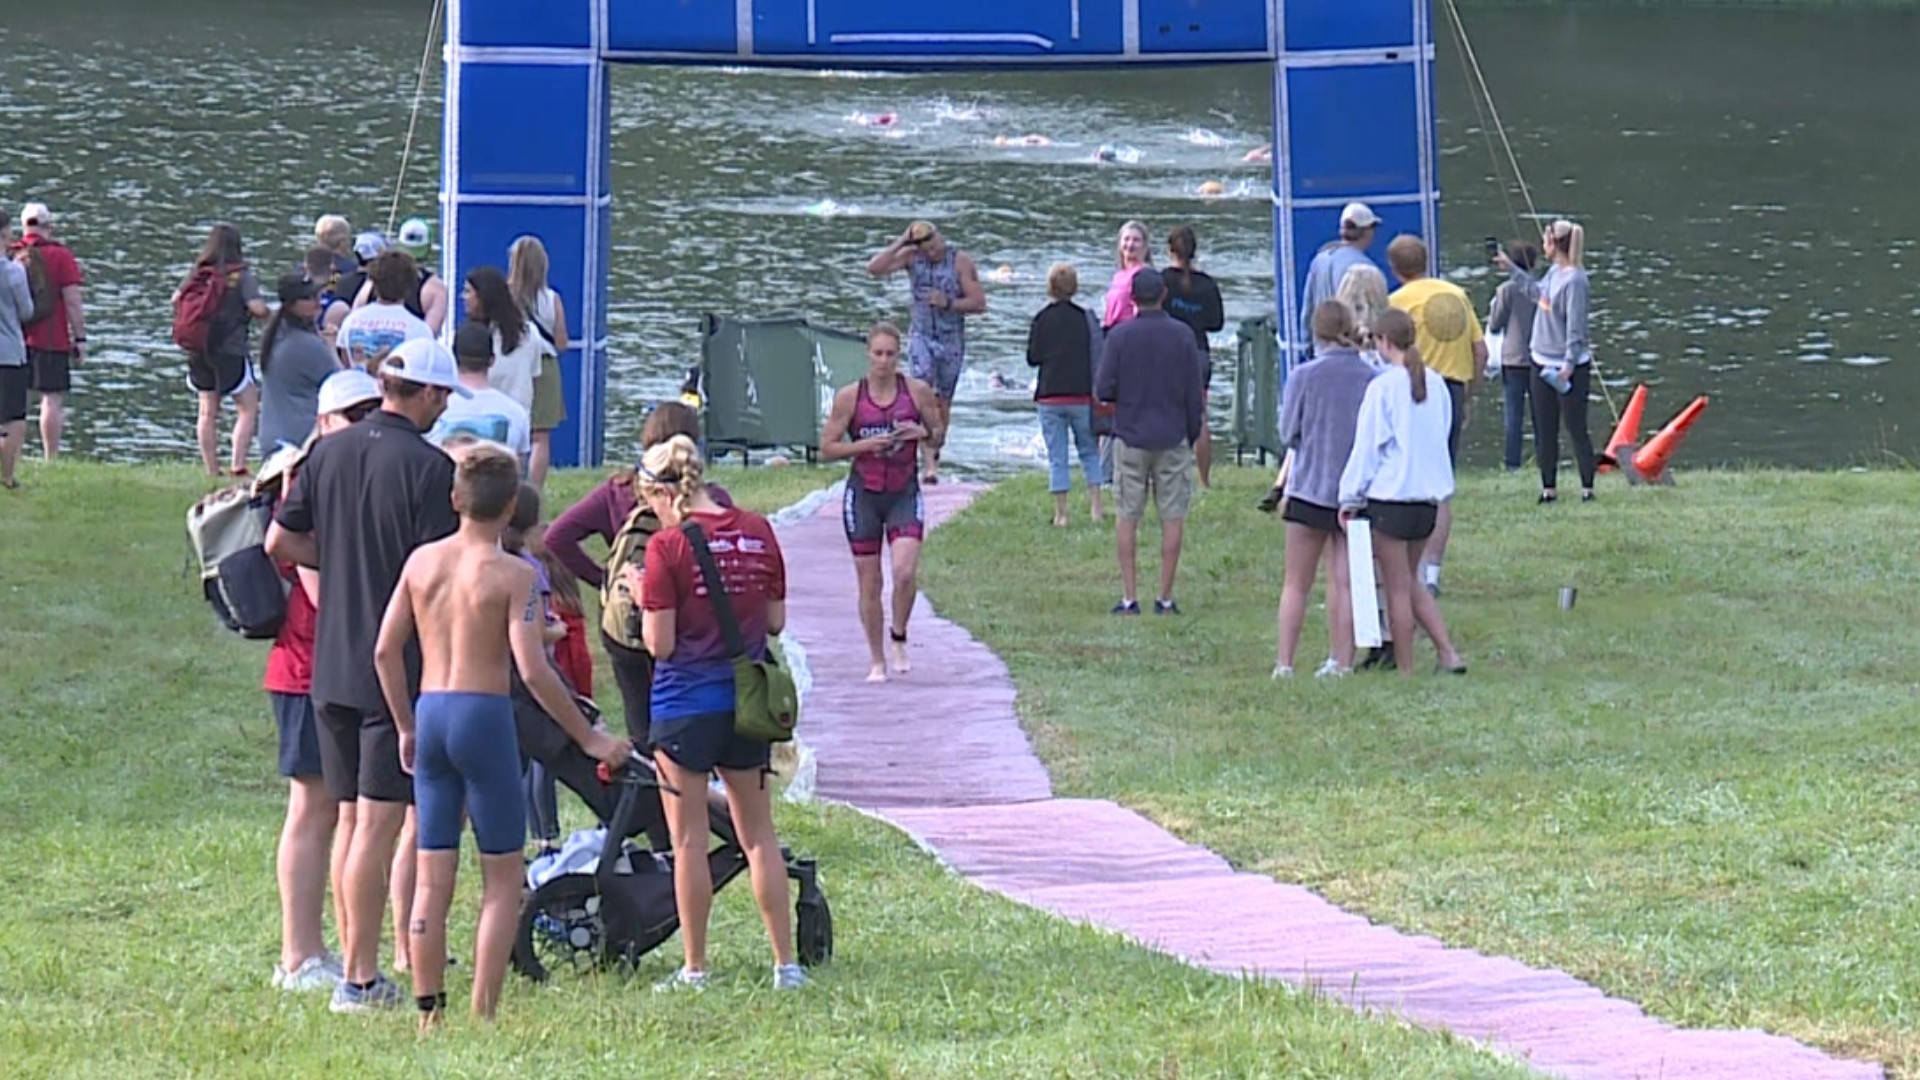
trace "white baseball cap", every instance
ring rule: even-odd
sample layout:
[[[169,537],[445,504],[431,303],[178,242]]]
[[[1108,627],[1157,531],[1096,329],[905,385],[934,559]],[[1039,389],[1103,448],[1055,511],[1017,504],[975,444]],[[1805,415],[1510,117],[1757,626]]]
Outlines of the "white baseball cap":
[[[386,251],[390,246],[385,236],[376,231],[368,231],[358,234],[354,241],[354,253],[360,262],[369,262]]]
[[[392,350],[383,362],[382,371],[404,380],[422,385],[447,389],[464,398],[472,398],[472,392],[460,383],[455,357],[436,340],[429,338],[416,338],[404,342]]]
[[[1346,205],[1342,212],[1340,220],[1343,225],[1350,224],[1364,228],[1369,228],[1379,225],[1380,219],[1366,203],[1355,202]]]
[[[338,371],[328,376],[320,385],[318,395],[318,414],[343,413],[355,406],[371,400],[376,401],[383,397],[378,381],[358,367]]]
[[[402,223],[397,234],[396,242],[398,246],[417,256],[424,254],[431,245],[431,231],[427,222],[419,218],[410,218]]]
[[[52,225],[53,217],[50,210],[46,204],[37,202],[30,202],[23,207],[20,214],[20,222],[23,228],[37,226]]]

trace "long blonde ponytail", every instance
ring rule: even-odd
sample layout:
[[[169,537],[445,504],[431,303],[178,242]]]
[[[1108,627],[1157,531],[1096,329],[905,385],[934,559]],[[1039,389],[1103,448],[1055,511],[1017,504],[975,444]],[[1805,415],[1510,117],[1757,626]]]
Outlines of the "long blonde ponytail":
[[[1568,262],[1571,266],[1584,269],[1584,227],[1564,219],[1560,219],[1553,222],[1548,228],[1546,237],[1554,249],[1565,255]]]
[[[685,435],[676,435],[647,449],[638,475],[643,488],[649,491],[665,490],[672,492],[674,509],[677,516],[683,520],[690,512],[693,499],[704,486],[704,462],[695,443]]]

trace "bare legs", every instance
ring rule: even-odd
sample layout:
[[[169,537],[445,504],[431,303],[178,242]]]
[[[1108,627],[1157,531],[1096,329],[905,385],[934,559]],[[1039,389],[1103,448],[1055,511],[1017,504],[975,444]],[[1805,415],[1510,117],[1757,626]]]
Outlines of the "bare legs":
[[[347,920],[342,930],[345,979],[356,984],[370,983],[378,974],[378,953],[382,930],[388,877],[397,839],[406,815],[406,804],[361,798],[358,803],[355,825],[337,887],[346,894]]]
[[[260,404],[260,392],[257,386],[249,385],[235,395],[236,419],[232,435],[231,452],[232,471],[237,475],[246,469],[257,429]]]
[[[892,636],[892,670],[902,675],[910,671],[905,635],[917,595],[917,570],[921,540],[902,537],[890,540],[893,589],[890,611],[883,602],[884,582],[880,555],[854,555],[859,594],[859,611],[870,654],[869,682],[884,682],[888,676],[887,638]],[[890,613],[890,619],[883,631],[883,621]]]
[[[1193,445],[1199,481],[1203,489],[1211,489],[1210,476],[1213,457],[1213,438],[1209,425],[1203,424],[1198,441]]]
[[[902,537],[889,542],[892,566],[892,621],[889,628],[892,648],[894,673],[905,674],[911,670],[905,637],[917,595],[917,567],[921,544],[921,540]]]
[[[16,473],[18,461],[22,453],[26,436],[26,424],[23,420],[0,425],[0,487],[12,487],[16,481]]]
[[[258,387],[249,386],[233,395],[237,414],[232,436],[231,455],[231,471],[237,474],[246,467],[250,449],[257,427],[259,404]],[[202,391],[197,393],[198,405],[196,436],[203,465],[208,475],[221,475],[218,459],[218,425],[223,394]]]
[[[1388,621],[1397,665],[1403,677],[1413,676],[1413,640],[1415,623],[1426,631],[1434,643],[1442,668],[1457,669],[1465,665],[1454,649],[1437,603],[1417,581],[1418,571],[1423,544],[1388,537],[1375,530],[1374,542],[1387,600]]]
[[[940,451],[928,444],[922,443],[925,462],[923,481],[929,484],[937,484],[939,479]],[[948,397],[936,395],[934,402],[934,410],[937,415],[941,430],[950,433],[950,422],[952,402]]]
[[[663,789],[661,794],[674,849],[675,894],[680,918],[685,972],[698,974],[707,970],[706,948],[713,891],[707,855],[710,845],[706,775],[683,768],[662,752],[655,755],[661,778],[680,795]],[[772,820],[770,797],[758,770],[721,770],[720,775],[728,790],[730,812],[749,866],[752,888],[770,939],[776,964],[789,965],[795,963],[788,882]]]
[[[886,662],[882,633],[883,605],[882,601],[883,579],[880,555],[854,555],[858,592],[858,600],[860,620],[869,646],[870,664],[867,682],[879,682],[886,680]]]
[[[408,806],[394,849],[389,877],[389,890],[395,934],[395,972],[407,972],[412,966],[410,918],[417,889],[417,820],[414,807]]]
[[[58,455],[65,426],[64,393],[46,393],[41,395],[39,417],[39,428],[43,445],[43,459],[51,463]]]
[[[1160,525],[1161,535],[1159,589],[1158,600],[1171,601],[1183,544],[1184,520],[1164,521]],[[1116,546],[1123,584],[1123,601],[1137,602],[1138,520],[1123,517],[1118,520],[1116,530]]]
[[[328,850],[339,816],[339,803],[327,795],[323,784],[318,778],[297,778],[290,781],[287,811],[277,851],[276,866],[282,922],[281,970],[292,974],[308,959],[325,955],[322,916],[327,886]]]
[[[1284,577],[1278,612],[1278,646],[1276,670],[1291,670],[1295,665],[1297,650],[1321,554],[1326,545],[1327,533],[1293,522],[1286,522],[1285,529]],[[1330,595],[1328,607],[1331,616],[1334,606]]]
[[[210,476],[221,475],[218,460],[218,422],[220,411],[221,395],[213,392],[202,391],[197,393],[198,409],[196,425],[196,436],[199,450],[205,472]]]
[[[531,449],[528,468],[528,482],[538,489],[544,490],[544,482],[551,465],[552,441],[552,430],[533,430],[531,437]]]

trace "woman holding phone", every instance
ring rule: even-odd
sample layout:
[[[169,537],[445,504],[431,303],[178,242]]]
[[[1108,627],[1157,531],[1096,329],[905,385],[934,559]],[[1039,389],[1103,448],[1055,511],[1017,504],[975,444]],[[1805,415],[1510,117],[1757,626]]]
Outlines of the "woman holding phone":
[[[1516,292],[1537,308],[1528,341],[1535,374],[1531,390],[1536,431],[1536,451],[1542,486],[1540,504],[1556,503],[1561,428],[1563,421],[1572,442],[1582,487],[1581,501],[1592,501],[1596,463],[1587,417],[1592,378],[1592,355],[1588,324],[1589,279],[1584,266],[1584,228],[1567,220],[1556,220],[1543,233],[1543,250],[1551,265],[1539,281],[1503,253],[1496,258],[1496,265],[1509,273]]]

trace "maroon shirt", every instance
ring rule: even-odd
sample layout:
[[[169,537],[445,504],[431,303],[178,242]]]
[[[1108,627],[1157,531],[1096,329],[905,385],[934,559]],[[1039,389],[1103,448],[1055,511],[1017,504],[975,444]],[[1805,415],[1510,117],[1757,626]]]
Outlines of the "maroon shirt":
[[[636,491],[632,482],[610,478],[599,485],[549,525],[545,541],[548,548],[565,567],[583,582],[596,589],[603,585],[605,567],[582,548],[582,541],[595,535],[610,545],[636,507]],[[733,507],[733,502],[728,493],[718,485],[708,484],[709,497],[723,507]]]

